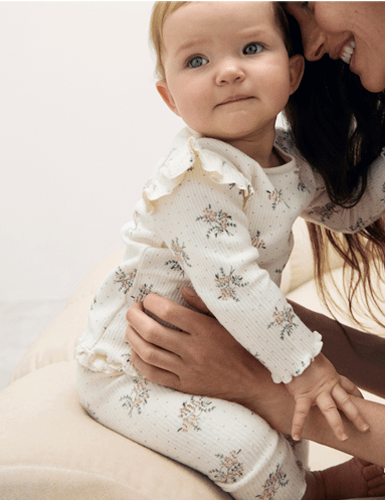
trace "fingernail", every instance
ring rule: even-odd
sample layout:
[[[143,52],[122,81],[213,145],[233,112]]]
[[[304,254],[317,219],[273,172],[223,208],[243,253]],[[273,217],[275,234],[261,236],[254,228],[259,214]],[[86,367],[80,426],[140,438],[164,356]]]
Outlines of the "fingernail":
[[[193,288],[187,287],[183,287],[184,292],[189,296],[193,297],[197,297],[198,296],[196,292]]]
[[[369,430],[370,426],[368,424],[364,424],[362,428],[363,428],[363,432],[365,432]]]
[[[342,439],[342,441],[347,441],[348,439],[348,435],[344,433],[343,433],[341,437]]]

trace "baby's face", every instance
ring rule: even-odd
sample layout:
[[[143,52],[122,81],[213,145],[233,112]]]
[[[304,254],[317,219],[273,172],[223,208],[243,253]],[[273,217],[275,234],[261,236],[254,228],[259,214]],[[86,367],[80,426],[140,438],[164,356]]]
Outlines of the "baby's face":
[[[295,90],[290,77],[290,63],[280,30],[276,23],[273,6],[270,2],[192,2],[178,9],[165,22],[163,32],[165,50],[164,59],[166,78],[163,89],[163,97],[168,96],[167,102],[171,109],[182,118],[189,127],[203,135],[229,141],[237,139],[250,139],[266,130],[273,130],[276,116],[285,106],[291,93]]]

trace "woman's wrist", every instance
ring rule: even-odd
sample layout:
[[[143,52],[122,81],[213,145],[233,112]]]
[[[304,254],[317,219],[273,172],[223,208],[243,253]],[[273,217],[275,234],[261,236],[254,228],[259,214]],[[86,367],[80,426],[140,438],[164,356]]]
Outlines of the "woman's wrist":
[[[258,415],[270,424],[270,426],[278,432],[285,434],[290,434],[291,430],[293,413],[295,408],[295,403],[293,398],[283,384],[277,384],[273,383],[270,373],[268,371],[261,377],[255,378],[255,384],[249,395],[245,396],[241,404],[249,409]]]

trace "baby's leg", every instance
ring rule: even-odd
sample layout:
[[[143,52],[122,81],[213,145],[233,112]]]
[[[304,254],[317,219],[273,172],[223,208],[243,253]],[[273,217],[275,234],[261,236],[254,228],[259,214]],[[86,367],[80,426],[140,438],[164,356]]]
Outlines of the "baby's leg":
[[[264,420],[242,406],[221,400],[188,395],[159,386],[141,378],[136,379],[126,375],[116,376],[90,372],[80,367],[78,374],[80,399],[83,405],[93,418],[104,425],[143,445],[205,474],[222,489],[238,500],[261,499],[290,500],[300,500],[306,491],[305,473],[294,450],[286,439],[272,430]]]

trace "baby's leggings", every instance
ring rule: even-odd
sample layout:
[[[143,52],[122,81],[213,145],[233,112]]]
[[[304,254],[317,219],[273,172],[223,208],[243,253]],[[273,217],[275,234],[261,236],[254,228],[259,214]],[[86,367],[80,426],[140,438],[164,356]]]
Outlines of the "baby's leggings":
[[[78,389],[81,403],[91,417],[107,427],[144,446],[201,472],[237,500],[263,499],[268,500],[301,500],[306,488],[303,465],[306,466],[307,454],[305,442],[293,443],[271,429],[267,423],[258,416],[240,405],[213,398],[193,396],[154,384],[143,378],[134,378],[127,374],[111,375],[100,372],[93,372],[79,365],[78,372]]]

